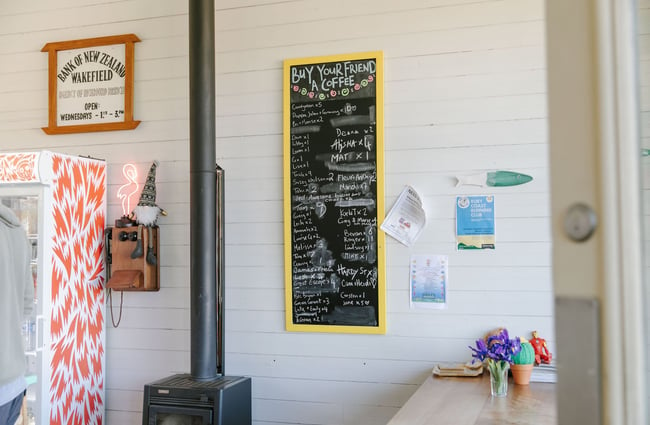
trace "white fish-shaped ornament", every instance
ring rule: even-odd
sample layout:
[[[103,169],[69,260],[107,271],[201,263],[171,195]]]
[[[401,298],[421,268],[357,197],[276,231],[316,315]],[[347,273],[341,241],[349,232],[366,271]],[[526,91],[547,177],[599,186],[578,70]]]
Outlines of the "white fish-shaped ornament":
[[[527,183],[533,180],[533,177],[525,174],[511,171],[495,171],[491,172],[486,172],[469,176],[456,176],[457,182],[456,187],[464,185],[498,187],[514,186]]]

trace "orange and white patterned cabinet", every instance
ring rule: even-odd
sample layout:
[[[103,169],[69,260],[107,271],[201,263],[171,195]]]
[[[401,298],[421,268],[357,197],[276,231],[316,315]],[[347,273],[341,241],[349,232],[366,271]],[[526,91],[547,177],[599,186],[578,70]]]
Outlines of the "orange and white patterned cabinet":
[[[105,291],[104,231],[107,205],[106,197],[107,187],[106,163],[100,160],[41,151],[36,152],[0,153],[0,202],[12,208],[19,218],[32,244],[32,270],[35,288],[35,315],[23,325],[27,365],[27,415],[40,425],[98,425],[104,423],[105,385],[104,371],[105,357]]]

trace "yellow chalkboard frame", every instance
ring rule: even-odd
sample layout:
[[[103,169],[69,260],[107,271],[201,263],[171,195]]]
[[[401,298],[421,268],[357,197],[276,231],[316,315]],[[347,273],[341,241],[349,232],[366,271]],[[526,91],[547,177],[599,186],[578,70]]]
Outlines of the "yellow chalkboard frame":
[[[284,244],[285,266],[285,319],[287,331],[374,334],[386,334],[386,295],[385,272],[385,235],[379,228],[384,212],[384,117],[383,96],[384,87],[383,52],[379,51],[368,52],[290,59],[284,60],[283,79],[283,146],[284,166],[283,170],[284,184]],[[303,324],[293,324],[292,233],[291,195],[291,97],[290,70],[292,66],[360,60],[376,59],[376,94],[375,98],[376,118],[376,173],[377,181],[376,186],[377,240],[378,306],[378,326],[373,326]]]

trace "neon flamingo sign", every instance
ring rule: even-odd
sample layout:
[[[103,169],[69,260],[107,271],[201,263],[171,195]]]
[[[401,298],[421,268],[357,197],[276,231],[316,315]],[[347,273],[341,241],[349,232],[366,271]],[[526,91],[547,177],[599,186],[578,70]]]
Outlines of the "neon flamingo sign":
[[[132,212],[131,203],[131,197],[137,193],[139,188],[137,181],[138,174],[135,165],[128,163],[123,166],[122,173],[127,181],[127,183],[119,187],[117,194],[118,199],[120,199],[122,203],[123,216],[128,216]]]

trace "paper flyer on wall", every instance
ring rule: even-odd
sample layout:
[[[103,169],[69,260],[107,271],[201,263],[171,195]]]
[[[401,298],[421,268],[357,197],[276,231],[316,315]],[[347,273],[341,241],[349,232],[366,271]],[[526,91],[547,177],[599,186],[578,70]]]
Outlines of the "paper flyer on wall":
[[[403,190],[383,222],[380,227],[385,233],[407,246],[411,246],[418,237],[424,227],[426,220],[426,216],[420,197],[414,188],[410,186],[406,186]]]
[[[495,241],[494,196],[458,196],[456,199],[456,236],[457,250],[470,250],[495,249]]]
[[[442,309],[447,307],[448,261],[448,256],[442,255],[413,255],[410,259],[410,307],[413,309],[417,308]]]

